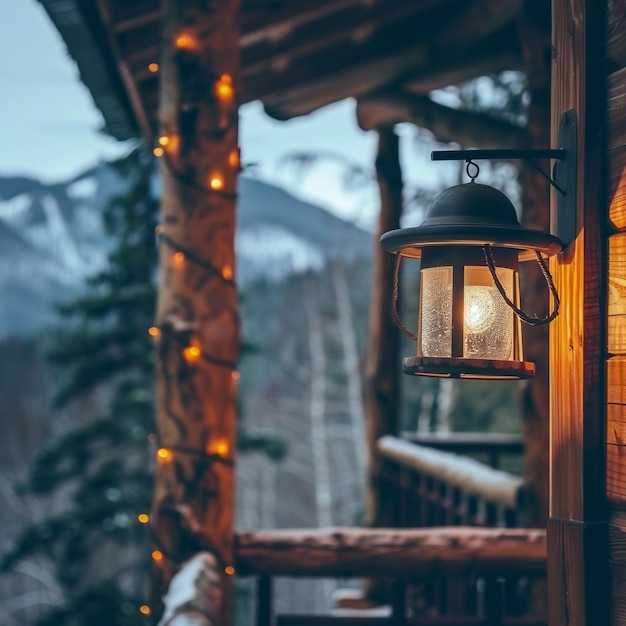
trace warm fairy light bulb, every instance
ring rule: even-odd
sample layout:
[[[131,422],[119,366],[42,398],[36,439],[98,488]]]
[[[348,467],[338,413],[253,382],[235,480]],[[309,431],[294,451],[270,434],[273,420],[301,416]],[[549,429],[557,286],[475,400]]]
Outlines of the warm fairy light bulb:
[[[231,378],[236,381],[240,380],[240,372],[236,370],[232,372],[231,373]]]
[[[467,286],[464,291],[464,332],[472,334],[483,332],[492,326],[495,318],[495,305],[493,295],[495,288],[484,286]]]
[[[173,456],[172,451],[166,448],[159,448],[156,453],[159,460],[163,462],[168,462],[172,460]]]
[[[164,147],[168,145],[170,141],[170,139],[167,135],[163,135],[158,138],[158,142],[161,146],[165,146]]]
[[[222,268],[222,277],[226,280],[232,280],[233,276],[233,271],[232,266],[228,265],[224,265]]]
[[[223,177],[219,174],[212,174],[209,180],[209,184],[212,189],[216,191],[222,190],[224,187],[224,181]]]
[[[182,266],[185,262],[185,254],[181,252],[177,252],[173,255],[172,260],[173,264],[177,266]]]
[[[229,154],[228,159],[228,163],[230,167],[234,169],[238,169],[240,165],[240,154],[238,149],[233,149]]]
[[[197,48],[198,44],[197,40],[189,33],[180,33],[175,39],[174,44],[177,49],[182,50],[193,50]]]
[[[217,439],[209,444],[209,452],[210,454],[224,458],[228,456],[230,448],[229,444],[227,439]]]
[[[224,74],[216,81],[215,88],[216,95],[219,100],[226,103],[232,100],[234,96],[234,90],[232,82],[232,78],[228,75]]]
[[[153,337],[157,337],[160,336],[160,330],[159,328],[155,326],[151,326],[148,330],[148,334]]]
[[[231,565],[227,565],[224,570],[226,574],[230,576],[235,574],[235,568]]]
[[[153,560],[158,561],[164,560],[163,559],[163,555],[161,551],[159,550],[153,550],[151,555]]]
[[[139,608],[140,613],[147,616],[151,615],[151,608],[147,605],[141,605]]]
[[[183,356],[188,363],[196,363],[200,358],[202,353],[200,348],[196,345],[188,345],[183,350]]]
[[[163,148],[159,146],[158,146],[153,149],[153,154],[158,158],[163,156],[164,152]]]
[[[142,524],[146,524],[149,523],[150,519],[148,514],[144,513],[142,513],[137,516],[138,521]]]
[[[151,73],[155,73],[158,72],[159,68],[159,67],[158,63],[154,62],[153,62],[148,65],[148,69]]]

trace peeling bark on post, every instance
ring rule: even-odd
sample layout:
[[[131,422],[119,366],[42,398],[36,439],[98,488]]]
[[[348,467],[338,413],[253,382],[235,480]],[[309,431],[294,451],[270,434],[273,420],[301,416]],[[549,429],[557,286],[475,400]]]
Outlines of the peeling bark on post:
[[[236,424],[235,402],[239,337],[238,305],[234,279],[235,192],[239,162],[237,146],[238,2],[168,0],[164,1],[164,26],[161,64],[160,127],[162,193],[157,323],[160,330],[156,359],[157,381],[157,444],[155,488],[152,511],[155,580],[153,614],[159,615],[159,602],[177,569],[201,549],[215,556],[218,593],[213,594],[221,603],[203,616],[211,623],[227,624],[231,622],[232,592],[228,574],[233,560],[234,455]]]
[[[379,242],[380,236],[386,231],[399,228],[402,209],[402,178],[399,157],[399,139],[391,127],[378,129],[379,140],[376,169],[380,191],[381,205],[378,228],[374,245],[374,261],[367,352],[365,371],[365,407],[368,450],[368,478],[366,494],[366,524],[370,526],[393,526],[391,503],[385,503],[384,495],[381,491],[381,462],[377,447],[378,439],[384,435],[397,434],[398,428],[399,381],[399,333],[389,315],[393,283],[393,257],[382,249]]]

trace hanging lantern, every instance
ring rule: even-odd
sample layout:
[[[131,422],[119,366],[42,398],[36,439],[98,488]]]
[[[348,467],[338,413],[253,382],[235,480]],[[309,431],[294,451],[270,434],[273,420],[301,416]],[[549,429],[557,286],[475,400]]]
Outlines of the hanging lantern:
[[[534,325],[548,323],[558,315],[559,299],[543,257],[555,255],[564,248],[561,240],[551,234],[522,227],[517,218],[513,205],[504,194],[492,187],[475,183],[478,167],[469,162],[476,170],[471,182],[449,188],[436,198],[421,226],[386,232],[381,239],[382,248],[396,254],[396,282],[401,258],[421,259],[417,334],[409,333],[394,313],[398,324],[417,344],[416,356],[404,359],[403,371],[408,374],[457,378],[516,379],[532,377],[535,372],[534,363],[524,361],[521,328],[521,321]],[[520,304],[519,262],[534,260],[539,263],[553,298],[554,307],[552,313],[541,319],[525,314]]]

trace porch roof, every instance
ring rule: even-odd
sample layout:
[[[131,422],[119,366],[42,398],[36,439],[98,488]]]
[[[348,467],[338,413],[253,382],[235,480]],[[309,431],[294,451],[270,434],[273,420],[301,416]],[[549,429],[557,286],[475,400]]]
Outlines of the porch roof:
[[[521,1],[463,0],[242,0],[240,45],[242,69],[241,104],[261,99],[268,114],[280,120],[307,114],[320,107],[345,98],[385,94],[428,94],[431,90],[482,75],[508,69],[521,69],[522,58],[514,19]],[[158,94],[158,75],[148,70],[149,63],[158,62],[161,21],[160,0],[40,0],[65,42],[105,122],[105,131],[120,140],[140,135],[150,139],[157,128]]]

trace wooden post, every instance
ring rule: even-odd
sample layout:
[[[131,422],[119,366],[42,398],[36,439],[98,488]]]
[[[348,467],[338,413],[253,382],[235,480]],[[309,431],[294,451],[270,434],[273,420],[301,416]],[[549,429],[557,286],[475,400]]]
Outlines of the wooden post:
[[[399,334],[389,315],[393,282],[393,257],[382,249],[379,243],[380,236],[387,231],[399,228],[402,209],[402,177],[399,159],[399,139],[390,126],[378,130],[379,141],[376,168],[381,200],[380,215],[374,245],[374,261],[366,364],[365,369],[365,408],[368,448],[368,479],[366,487],[366,524],[370,526],[393,526],[392,512],[382,493],[382,463],[377,450],[377,441],[384,435],[397,434],[398,428],[399,384]]]
[[[157,323],[160,330],[156,359],[157,381],[157,427],[156,480],[151,518],[154,538],[155,603],[159,602],[175,572],[198,551],[215,556],[202,561],[215,568],[212,597],[221,605],[208,608],[202,617],[212,624],[228,625],[231,621],[233,557],[234,454],[236,423],[235,402],[239,337],[238,305],[234,277],[234,246],[236,179],[240,163],[237,146],[238,38],[239,2],[164,0],[158,147],[162,150],[161,167],[162,193]],[[152,613],[160,613],[156,603]]]
[[[556,145],[560,114],[575,109],[578,129],[577,204],[577,237],[563,254],[550,263],[561,298],[561,313],[551,328],[550,348],[551,364],[551,437],[550,518],[548,525],[548,568],[549,622],[551,626],[572,625],[601,626],[608,623],[608,566],[604,456],[606,309],[605,295],[606,265],[605,129],[606,115],[604,28],[605,3],[594,0],[553,0],[552,146]]]

